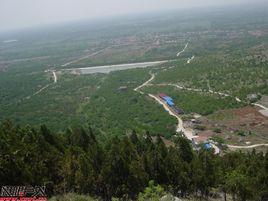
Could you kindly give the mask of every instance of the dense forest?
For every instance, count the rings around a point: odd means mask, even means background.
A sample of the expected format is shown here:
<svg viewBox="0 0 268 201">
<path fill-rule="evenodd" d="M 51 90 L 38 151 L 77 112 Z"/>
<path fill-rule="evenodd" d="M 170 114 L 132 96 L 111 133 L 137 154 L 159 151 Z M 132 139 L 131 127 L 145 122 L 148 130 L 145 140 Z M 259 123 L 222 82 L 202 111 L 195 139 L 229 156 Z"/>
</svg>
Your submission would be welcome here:
<svg viewBox="0 0 268 201">
<path fill-rule="evenodd" d="M 0 185 L 46 185 L 48 196 L 64 194 L 69 192 L 88 195 L 100 200 L 110 200 L 115 197 L 125 200 L 147 200 L 142 192 L 148 192 L 148 188 L 171 193 L 181 198 L 192 196 L 203 198 L 209 198 L 215 191 L 219 195 L 231 195 L 234 200 L 266 200 L 268 196 L 268 154 L 254 152 L 249 153 L 235 152 L 227 153 L 221 156 L 213 154 L 213 150 L 209 151 L 202 149 L 195 153 L 187 139 L 180 137 L 167 146 L 160 135 L 153 137 L 148 133 L 138 134 L 134 131 L 129 135 L 121 138 L 113 137 L 101 142 L 89 126 L 85 128 L 69 128 L 63 133 L 53 133 L 44 125 L 37 129 L 30 126 L 21 127 L 12 125 L 11 121 L 5 121 L 0 126 Z"/>
</svg>

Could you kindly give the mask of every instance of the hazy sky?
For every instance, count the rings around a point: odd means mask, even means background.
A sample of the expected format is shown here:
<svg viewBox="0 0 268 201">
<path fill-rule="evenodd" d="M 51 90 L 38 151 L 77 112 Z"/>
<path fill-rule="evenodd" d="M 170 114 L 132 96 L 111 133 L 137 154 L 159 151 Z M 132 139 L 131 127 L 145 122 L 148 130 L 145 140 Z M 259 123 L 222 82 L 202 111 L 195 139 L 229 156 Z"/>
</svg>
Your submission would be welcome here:
<svg viewBox="0 0 268 201">
<path fill-rule="evenodd" d="M 94 18 L 125 14 L 130 13 L 128 14 L 143 12 L 158 10 L 180 9 L 195 7 L 218 6 L 232 4 L 240 4 L 255 1 L 257 0 L 0 0 L 0 31 L 3 31 L 11 29 L 16 29 L 31 26 L 42 25 L 61 22 L 87 18 Z"/>
</svg>

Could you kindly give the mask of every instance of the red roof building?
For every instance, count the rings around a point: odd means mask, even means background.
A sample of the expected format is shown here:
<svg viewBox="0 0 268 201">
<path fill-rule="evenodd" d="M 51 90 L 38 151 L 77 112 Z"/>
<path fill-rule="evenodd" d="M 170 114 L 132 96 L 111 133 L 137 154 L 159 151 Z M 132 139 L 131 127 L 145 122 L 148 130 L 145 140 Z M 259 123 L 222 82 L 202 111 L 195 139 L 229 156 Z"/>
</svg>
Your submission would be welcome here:
<svg viewBox="0 0 268 201">
<path fill-rule="evenodd" d="M 167 97 L 167 95 L 163 93 L 161 93 L 160 92 L 159 97 L 163 99 L 165 97 Z"/>
</svg>

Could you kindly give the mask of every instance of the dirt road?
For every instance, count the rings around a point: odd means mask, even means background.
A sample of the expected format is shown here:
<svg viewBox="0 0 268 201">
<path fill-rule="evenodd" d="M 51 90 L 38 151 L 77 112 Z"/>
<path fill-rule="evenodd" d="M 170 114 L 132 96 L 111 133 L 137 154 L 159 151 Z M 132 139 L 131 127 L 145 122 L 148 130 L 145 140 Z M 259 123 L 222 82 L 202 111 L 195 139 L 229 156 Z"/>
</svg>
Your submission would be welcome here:
<svg viewBox="0 0 268 201">
<path fill-rule="evenodd" d="M 257 106 L 265 110 L 268 110 L 268 108 L 262 105 L 257 103 L 253 103 L 253 105 Z"/>
<path fill-rule="evenodd" d="M 43 87 L 31 95 L 25 98 L 28 99 L 29 99 L 36 95 L 37 95 L 46 89 L 51 85 L 53 84 L 52 83 L 48 84 Z M 54 71 L 46 70 L 45 73 L 50 72 L 52 72 L 53 76 L 54 83 L 57 83 L 57 76 L 56 71 Z"/>
<path fill-rule="evenodd" d="M 197 137 L 199 136 L 194 136 L 194 134 L 193 130 L 189 128 L 187 129 L 184 128 L 182 119 L 169 107 L 166 104 L 161 98 L 157 96 L 152 94 L 148 94 L 148 96 L 152 98 L 165 108 L 165 110 L 172 116 L 176 118 L 178 122 L 176 130 L 177 133 L 182 132 L 184 133 L 185 137 L 186 137 L 190 140 Z M 145 94 L 141 90 L 143 87 L 156 85 L 157 86 L 172 86 L 181 89 L 198 92 L 206 92 L 201 89 L 188 88 L 186 87 L 175 84 L 170 83 L 166 84 L 151 84 L 155 77 L 155 74 L 154 74 L 150 72 L 151 77 L 145 82 L 139 86 L 134 89 L 134 91 L 136 91 L 142 94 Z M 238 102 L 242 102 L 238 97 L 234 97 L 228 94 L 222 92 L 218 92 L 214 91 L 210 88 L 209 81 L 208 82 L 208 86 L 209 90 L 207 92 L 218 95 L 226 97 L 233 97 Z M 234 148 L 238 149 L 240 148 L 244 149 L 257 147 L 262 146 L 268 146 L 268 144 L 257 144 L 253 145 L 245 146 L 227 145 L 230 149 Z M 215 154 L 219 154 L 220 153 L 220 149 L 213 143 L 211 143 L 212 147 L 214 148 Z M 256 103 L 252 105 L 254 105 L 262 108 L 266 110 L 268 110 L 268 108 L 262 105 Z M 188 45 L 188 43 L 187 43 L 183 50 L 176 55 L 178 56 L 183 52 L 184 52 Z M 190 63 L 193 58 L 194 60 L 194 55 L 192 58 L 188 59 L 187 63 Z"/>
<path fill-rule="evenodd" d="M 162 105 L 167 112 L 172 116 L 176 118 L 178 122 L 176 130 L 177 133 L 182 132 L 184 133 L 185 137 L 186 137 L 190 140 L 197 136 L 194 136 L 193 134 L 193 130 L 191 129 L 185 129 L 183 126 L 183 122 L 181 118 L 180 118 L 178 114 L 177 114 L 166 105 L 159 97 L 152 94 L 149 94 L 147 95 L 157 101 L 160 105 Z M 134 89 L 134 91 L 141 93 L 139 94 L 144 94 L 144 93 L 141 89 L 146 86 L 151 86 L 150 82 L 152 82 L 154 80 L 155 76 L 156 75 L 151 72 L 148 73 L 152 76 L 148 79 L 148 80 Z"/>
<path fill-rule="evenodd" d="M 194 136 L 194 133 L 192 129 L 188 128 L 184 128 L 182 119 L 181 119 L 179 115 L 173 111 L 170 107 L 168 107 L 166 103 L 160 98 L 159 97 L 152 94 L 148 94 L 148 96 L 152 98 L 156 101 L 161 105 L 162 105 L 167 112 L 172 116 L 176 118 L 178 122 L 177 124 L 176 133 L 183 132 L 186 138 L 190 140 L 197 137 L 198 136 Z M 144 94 L 144 93 L 141 89 L 146 86 L 151 86 L 155 84 L 150 84 L 155 78 L 155 74 L 154 74 L 151 72 L 148 73 L 152 76 L 148 79 L 148 80 L 134 89 L 134 91 Z M 184 87 L 178 85 L 172 84 L 163 84 L 161 85 L 175 86 L 181 89 L 184 89 Z M 184 52 L 188 45 L 188 43 L 187 43 L 182 51 L 181 51 L 176 55 L 178 56 L 182 53 Z M 217 149 L 219 153 L 219 149 L 215 146 L 215 150 Z M 193 90 L 195 89 L 190 89 Z M 156 83 L 155 85 L 157 85 Z"/>
<path fill-rule="evenodd" d="M 245 149 L 254 148 L 262 146 L 268 146 L 268 144 L 253 144 L 255 145 L 243 146 L 231 145 L 227 145 L 229 149 L 230 148 L 243 149 Z"/>
<path fill-rule="evenodd" d="M 183 50 L 177 53 L 177 57 L 179 57 L 181 53 L 183 53 L 186 49 L 187 48 L 189 43 L 187 43 L 183 49 Z"/>
<path fill-rule="evenodd" d="M 96 55 L 100 53 L 106 49 L 108 48 L 105 48 L 100 50 L 85 56 L 79 58 L 72 61 L 66 63 L 60 66 L 64 67 L 68 66 L 72 64 L 88 58 Z"/>
<path fill-rule="evenodd" d="M 190 62 L 196 57 L 194 56 L 190 57 L 192 58 L 188 58 L 187 63 L 188 64 L 192 63 Z"/>
<path fill-rule="evenodd" d="M 57 83 L 57 76 L 55 71 L 52 71 L 54 80 L 54 83 Z"/>
<path fill-rule="evenodd" d="M 50 86 L 52 84 L 47 84 L 47 85 L 43 87 L 37 91 L 33 94 L 25 98 L 28 99 L 29 99 L 36 95 L 37 95 Z"/>
<path fill-rule="evenodd" d="M 148 73 L 151 75 L 150 79 L 145 82 L 139 86 L 134 89 L 134 91 L 138 92 L 142 94 L 143 94 L 145 93 L 140 90 L 140 89 L 147 85 L 155 78 L 155 74 L 154 74 L 150 72 Z"/>
<path fill-rule="evenodd" d="M 197 136 L 195 136 L 193 135 L 193 131 L 190 129 L 185 129 L 183 126 L 183 122 L 181 118 L 173 111 L 158 97 L 152 94 L 148 94 L 149 96 L 155 100 L 161 105 L 162 105 L 167 112 L 172 116 L 176 118 L 178 122 L 176 130 L 177 133 L 182 132 L 183 132 L 186 138 L 190 140 L 191 140 Z"/>
</svg>

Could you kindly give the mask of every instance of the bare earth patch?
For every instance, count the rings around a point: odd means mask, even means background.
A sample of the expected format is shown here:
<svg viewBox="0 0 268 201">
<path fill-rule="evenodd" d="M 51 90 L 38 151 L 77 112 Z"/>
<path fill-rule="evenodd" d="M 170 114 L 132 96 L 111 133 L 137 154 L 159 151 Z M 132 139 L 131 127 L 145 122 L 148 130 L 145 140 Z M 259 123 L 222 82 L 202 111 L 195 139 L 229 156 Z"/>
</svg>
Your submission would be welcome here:
<svg viewBox="0 0 268 201">
<path fill-rule="evenodd" d="M 202 138 L 214 136 L 218 136 L 224 138 L 227 144 L 246 145 L 261 143 L 268 143 L 268 117 L 261 113 L 257 107 L 248 106 L 243 108 L 237 109 L 233 109 L 221 111 L 209 116 L 201 118 L 201 123 L 206 126 L 206 130 L 199 132 L 198 135 Z"/>
</svg>

